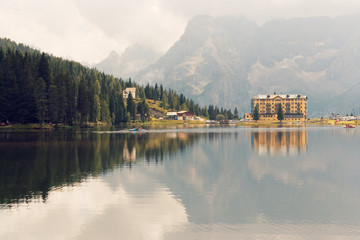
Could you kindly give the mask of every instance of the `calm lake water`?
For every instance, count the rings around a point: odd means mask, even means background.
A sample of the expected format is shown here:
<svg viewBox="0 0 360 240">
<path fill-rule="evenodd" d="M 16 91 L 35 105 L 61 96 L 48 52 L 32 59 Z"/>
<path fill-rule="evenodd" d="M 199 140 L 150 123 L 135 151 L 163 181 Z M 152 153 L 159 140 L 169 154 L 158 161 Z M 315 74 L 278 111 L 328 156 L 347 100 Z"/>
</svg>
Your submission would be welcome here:
<svg viewBox="0 0 360 240">
<path fill-rule="evenodd" d="M 360 128 L 346 129 L 339 127 L 275 128 L 253 128 L 229 127 L 225 128 L 207 128 L 148 130 L 134 134 L 124 131 L 86 131 L 4 132 L 0 132 L 0 239 L 87 239 L 257 239 L 282 239 L 286 240 L 301 239 L 360 239 Z"/>
</svg>

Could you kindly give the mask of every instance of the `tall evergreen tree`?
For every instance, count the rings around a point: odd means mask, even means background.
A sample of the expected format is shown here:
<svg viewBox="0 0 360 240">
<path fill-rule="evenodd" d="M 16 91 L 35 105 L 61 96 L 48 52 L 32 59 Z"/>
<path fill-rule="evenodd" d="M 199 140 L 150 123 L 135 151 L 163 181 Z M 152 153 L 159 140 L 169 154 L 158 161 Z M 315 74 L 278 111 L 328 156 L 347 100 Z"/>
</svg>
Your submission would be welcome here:
<svg viewBox="0 0 360 240">
<path fill-rule="evenodd" d="M 142 99 L 146 99 L 146 96 L 144 88 L 140 88 L 138 89 L 139 95 L 139 97 Z"/>
<path fill-rule="evenodd" d="M 131 119 L 134 120 L 136 119 L 136 103 L 134 102 L 132 94 L 131 93 L 128 95 L 127 104 L 127 111 L 130 115 Z"/>
<path fill-rule="evenodd" d="M 101 86 L 99 80 L 97 80 L 93 73 L 91 76 L 92 81 L 91 88 L 90 92 L 89 90 L 90 112 L 90 121 L 92 122 L 96 122 L 100 120 L 101 103 L 100 102 Z"/>
<path fill-rule="evenodd" d="M 49 103 L 49 111 L 50 121 L 57 124 L 58 123 L 60 106 L 58 90 L 57 85 L 51 84 L 49 87 L 48 93 L 49 93 L 48 99 Z"/>
<path fill-rule="evenodd" d="M 153 99 L 151 92 L 149 82 L 146 86 L 144 92 L 145 90 L 145 94 L 147 99 Z"/>
<path fill-rule="evenodd" d="M 158 99 L 158 94 L 159 96 L 158 91 L 158 86 L 156 82 L 155 87 L 153 91 L 153 98 L 156 102 Z"/>
<path fill-rule="evenodd" d="M 124 103 L 122 94 L 119 94 L 116 102 L 115 119 L 115 124 L 118 124 L 127 122 L 128 120 L 126 116 L 126 112 L 125 105 Z"/>
<path fill-rule="evenodd" d="M 209 119 L 209 115 L 208 108 L 205 106 L 203 109 L 203 111 L 202 116 L 203 116 L 208 119 Z"/>
<path fill-rule="evenodd" d="M 111 117 L 108 104 L 106 100 L 103 100 L 101 103 L 101 121 L 103 122 L 110 123 L 111 121 Z"/>
<path fill-rule="evenodd" d="M 36 111 L 33 88 L 34 89 L 35 82 L 32 71 L 32 63 L 30 58 L 27 53 L 26 53 L 22 62 L 23 70 L 18 82 L 20 87 L 21 86 L 18 90 L 19 98 L 17 99 L 16 108 L 15 119 L 19 122 L 23 123 L 32 122 L 36 122 Z"/>
<path fill-rule="evenodd" d="M 8 48 L 6 55 L 6 56 L 2 64 L 3 66 L 3 74 L 4 78 L 3 78 L 5 90 L 4 94 L 5 102 L 4 106 L 4 110 L 3 110 L 7 120 L 10 120 L 12 123 L 14 119 L 15 121 L 15 113 L 17 109 L 17 106 L 18 98 L 22 96 L 19 95 L 17 78 L 16 69 L 20 68 L 15 66 L 16 61 L 14 52 L 9 49 Z"/>
<path fill-rule="evenodd" d="M 83 125 L 87 122 L 87 120 L 90 108 L 89 103 L 89 96 L 87 87 L 84 79 L 82 78 L 80 81 L 78 92 L 78 109 L 80 113 L 80 124 Z"/>
<path fill-rule="evenodd" d="M 66 101 L 67 99 L 66 107 L 67 105 L 66 112 L 65 123 L 71 125 L 73 125 L 74 120 L 75 121 L 76 114 L 76 110 L 77 104 L 76 106 L 77 90 L 77 86 L 74 80 L 70 79 L 70 75 L 66 75 L 65 79 L 66 83 L 66 90 L 67 88 L 66 94 L 67 96 Z"/>
<path fill-rule="evenodd" d="M 238 120 L 239 119 L 239 115 L 237 107 L 235 107 L 234 112 L 234 119 Z"/>
<path fill-rule="evenodd" d="M 37 81 L 36 83 L 35 92 L 34 91 L 36 106 L 37 113 L 36 115 L 41 127 L 45 119 L 45 117 L 47 113 L 47 105 L 48 99 L 47 101 L 46 85 L 45 81 L 40 76 Z"/>
<path fill-rule="evenodd" d="M 0 121 L 2 121 L 6 120 L 6 111 L 5 113 L 6 107 L 6 103 L 7 105 L 6 98 L 6 90 L 4 81 L 3 70 L 3 62 L 2 64 L 3 58 L 3 53 L 1 47 L 0 49 Z"/>
<path fill-rule="evenodd" d="M 284 115 L 283 111 L 282 106 L 280 103 L 277 107 L 278 107 L 277 112 L 277 118 L 280 122 L 284 119 Z"/>
<path fill-rule="evenodd" d="M 103 105 L 101 105 L 99 96 L 98 95 L 94 95 L 93 98 L 93 102 L 94 104 L 92 110 L 93 110 L 92 114 L 93 118 L 94 123 L 95 122 L 99 121 L 102 117 L 102 111 L 104 111 L 103 109 Z M 110 116 L 110 112 L 109 110 L 109 114 Z M 106 108 L 109 109 L 109 107 Z"/>
<path fill-rule="evenodd" d="M 260 117 L 259 110 L 258 106 L 255 106 L 253 114 L 253 118 L 255 121 L 259 120 Z"/>
<path fill-rule="evenodd" d="M 141 115 L 141 120 L 143 120 L 143 122 L 148 115 L 149 113 L 149 108 L 147 104 L 146 103 L 145 99 L 137 105 L 137 113 Z"/>
<path fill-rule="evenodd" d="M 163 100 L 163 96 L 164 90 L 162 83 L 160 86 L 160 100 L 162 101 Z"/>
<path fill-rule="evenodd" d="M 40 61 L 38 67 L 38 77 L 42 77 L 46 84 L 46 88 L 47 90 L 51 82 L 50 74 L 50 70 L 49 65 L 48 58 L 45 53 L 42 53 Z"/>
<path fill-rule="evenodd" d="M 168 109 L 168 99 L 167 95 L 168 96 L 165 90 L 163 93 L 162 101 L 160 106 L 165 109 Z"/>
</svg>

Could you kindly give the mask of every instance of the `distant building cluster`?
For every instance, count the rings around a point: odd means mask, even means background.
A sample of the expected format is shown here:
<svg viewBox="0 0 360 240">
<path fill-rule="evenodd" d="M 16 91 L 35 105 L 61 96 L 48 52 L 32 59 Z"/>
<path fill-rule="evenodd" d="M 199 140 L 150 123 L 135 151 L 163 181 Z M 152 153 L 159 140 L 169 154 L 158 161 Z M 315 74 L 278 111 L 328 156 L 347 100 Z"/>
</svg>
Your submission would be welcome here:
<svg viewBox="0 0 360 240">
<path fill-rule="evenodd" d="M 251 113 L 245 113 L 245 119 L 249 120 L 253 120 L 255 111 L 257 111 L 259 118 L 258 120 L 270 121 L 274 121 L 278 120 L 278 116 L 279 108 L 282 107 L 283 117 L 283 121 L 306 121 L 308 116 L 308 97 L 304 95 L 296 94 L 278 94 L 277 95 L 275 91 L 273 95 L 258 95 L 252 98 L 251 103 Z"/>
<path fill-rule="evenodd" d="M 167 119 L 174 120 L 196 120 L 193 113 L 189 111 L 181 111 L 177 112 L 167 112 L 166 117 Z"/>
<path fill-rule="evenodd" d="M 360 120 L 360 116 L 351 116 L 353 115 L 347 116 L 341 116 L 341 115 L 336 113 L 332 113 L 330 117 L 328 118 L 330 119 L 338 121 L 355 121 Z"/>
<path fill-rule="evenodd" d="M 126 99 L 128 98 L 130 93 L 131 93 L 132 96 L 135 100 L 136 96 L 136 88 L 125 88 L 127 89 L 123 90 L 123 98 Z"/>
</svg>

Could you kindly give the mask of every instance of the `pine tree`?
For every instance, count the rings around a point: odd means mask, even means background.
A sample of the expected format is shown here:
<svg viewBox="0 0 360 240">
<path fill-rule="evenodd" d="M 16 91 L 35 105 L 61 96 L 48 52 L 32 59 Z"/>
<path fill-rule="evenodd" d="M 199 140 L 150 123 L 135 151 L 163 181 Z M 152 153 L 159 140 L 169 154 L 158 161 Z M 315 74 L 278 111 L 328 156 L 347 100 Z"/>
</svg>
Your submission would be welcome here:
<svg viewBox="0 0 360 240">
<path fill-rule="evenodd" d="M 163 94 L 162 101 L 160 106 L 165 109 L 168 109 L 168 99 L 166 91 L 164 91 Z"/>
<path fill-rule="evenodd" d="M 259 120 L 260 117 L 259 110 L 258 106 L 255 106 L 253 114 L 253 118 L 255 121 Z"/>
<path fill-rule="evenodd" d="M 36 111 L 33 88 L 35 84 L 32 71 L 32 63 L 30 58 L 27 53 L 26 53 L 22 62 L 23 70 L 21 71 L 21 75 L 18 82 L 20 87 L 18 92 L 19 96 L 16 106 L 15 119 L 19 122 L 23 123 L 32 122 L 36 122 Z"/>
<path fill-rule="evenodd" d="M 158 91 L 158 86 L 156 82 L 155 87 L 153 91 L 153 98 L 156 102 L 158 99 L 158 94 L 159 96 Z"/>
<path fill-rule="evenodd" d="M 47 90 L 49 86 L 51 81 L 50 76 L 50 70 L 48 61 L 47 57 L 45 53 L 42 53 L 40 61 L 38 67 L 38 77 L 42 77 L 46 84 L 46 88 Z"/>
<path fill-rule="evenodd" d="M 206 105 L 203 109 L 203 111 L 202 116 L 203 116 L 208 119 L 209 119 L 209 113 L 207 108 Z"/>
<path fill-rule="evenodd" d="M 46 84 L 44 80 L 41 77 L 37 80 L 34 94 L 35 96 L 35 100 L 37 112 L 36 116 L 40 124 L 41 129 L 42 127 L 42 125 L 45 119 L 45 117 L 47 113 L 47 102 L 48 104 L 46 89 Z"/>
<path fill-rule="evenodd" d="M 101 103 L 101 121 L 103 122 L 110 123 L 111 121 L 111 117 L 108 104 L 106 100 L 103 100 Z"/>
<path fill-rule="evenodd" d="M 144 88 L 140 88 L 138 91 L 139 93 L 139 97 L 142 99 L 146 99 L 146 96 Z"/>
<path fill-rule="evenodd" d="M 78 109 L 80 113 L 80 124 L 83 125 L 87 122 L 87 120 L 90 108 L 89 103 L 88 90 L 84 79 L 82 78 L 80 81 L 78 92 Z"/>
<path fill-rule="evenodd" d="M 163 95 L 164 91 L 162 83 L 160 86 L 160 98 L 161 102 L 163 99 Z"/>
<path fill-rule="evenodd" d="M 115 124 L 118 124 L 127 122 L 128 120 L 126 116 L 126 112 L 125 105 L 124 103 L 122 94 L 119 94 L 116 104 L 115 117 Z"/>
<path fill-rule="evenodd" d="M 239 115 L 237 107 L 235 107 L 234 112 L 234 119 L 238 120 L 239 119 Z"/>
<path fill-rule="evenodd" d="M 100 120 L 101 118 L 101 110 L 103 106 L 101 105 L 100 104 L 100 99 L 98 95 L 94 95 L 93 103 L 94 101 L 93 110 L 93 118 L 94 122 L 96 122 Z M 110 112 L 109 110 L 109 114 L 110 116 Z"/>
<path fill-rule="evenodd" d="M 277 107 L 278 107 L 277 116 L 277 118 L 280 122 L 284 119 L 284 115 L 283 111 L 282 106 L 280 103 Z"/>
<path fill-rule="evenodd" d="M 153 99 L 151 92 L 149 82 L 146 86 L 144 92 L 145 90 L 145 94 L 147 99 Z"/>
<path fill-rule="evenodd" d="M 211 120 L 215 120 L 214 112 L 214 108 L 213 105 L 209 105 L 208 109 L 209 119 Z"/>
<path fill-rule="evenodd" d="M 143 120 L 144 121 L 146 117 L 147 117 L 149 112 L 149 108 L 147 104 L 146 103 L 145 99 L 137 105 L 137 113 L 141 115 L 141 120 Z"/>
<path fill-rule="evenodd" d="M 131 92 L 128 96 L 127 103 L 127 111 L 130 115 L 131 119 L 134 120 L 136 119 L 136 105 L 134 101 Z"/>
<path fill-rule="evenodd" d="M 52 84 L 49 86 L 48 95 L 49 93 L 48 100 L 48 105 L 49 109 L 50 121 L 57 124 L 58 123 L 59 115 L 58 117 L 60 107 L 59 104 L 59 97 L 58 93 L 57 85 Z"/>
<path fill-rule="evenodd" d="M 66 116 L 68 104 L 67 99 L 67 94 L 63 94 L 67 92 L 66 85 L 65 87 L 65 82 L 61 82 L 61 84 L 58 88 L 58 93 L 59 99 L 58 97 L 59 103 L 59 111 L 58 115 L 59 117 L 58 119 L 59 123 L 63 123 L 66 124 L 66 122 L 67 116 Z"/>
<path fill-rule="evenodd" d="M 3 71 L 2 66 L 2 53 L 3 55 L 1 48 L 0 49 L 0 121 L 2 121 L 6 119 L 6 111 L 5 113 L 6 107 L 6 90 L 4 82 Z"/>
<path fill-rule="evenodd" d="M 90 102 L 90 121 L 92 122 L 96 122 L 100 120 L 101 110 L 101 106 L 100 99 L 99 95 L 101 94 L 101 86 L 99 80 L 95 80 L 95 76 L 92 76 L 94 82 L 95 83 L 91 85 L 91 90 L 89 98 Z"/>
<path fill-rule="evenodd" d="M 65 124 L 73 125 L 74 120 L 75 122 L 76 110 L 77 106 L 76 104 L 77 92 L 77 88 L 76 84 L 74 80 L 70 79 L 70 76 L 66 76 L 65 78 L 66 84 L 66 90 L 67 88 L 66 95 L 67 95 L 66 100 L 67 100 L 66 107 L 67 105 L 66 112 Z"/>
</svg>

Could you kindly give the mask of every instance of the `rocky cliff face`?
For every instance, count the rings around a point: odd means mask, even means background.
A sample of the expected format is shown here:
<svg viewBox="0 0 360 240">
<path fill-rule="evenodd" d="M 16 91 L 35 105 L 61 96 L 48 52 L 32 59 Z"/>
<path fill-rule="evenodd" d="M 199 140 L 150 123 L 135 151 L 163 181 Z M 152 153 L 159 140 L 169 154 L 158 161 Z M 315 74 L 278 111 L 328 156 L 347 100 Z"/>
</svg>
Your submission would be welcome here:
<svg viewBox="0 0 360 240">
<path fill-rule="evenodd" d="M 198 16 L 190 20 L 183 35 L 158 61 L 139 72 L 133 79 L 140 84 L 157 83 L 176 90 L 204 105 L 214 104 L 230 108 L 238 107 L 239 111 L 243 113 L 249 111 L 251 97 L 255 95 L 276 92 L 305 94 L 309 96 L 309 116 L 315 116 L 323 115 L 329 112 L 349 113 L 354 109 L 360 109 L 360 28 L 356 27 L 360 20 L 360 16 L 341 17 L 334 19 L 326 17 L 301 18 L 286 20 L 274 20 L 260 26 L 242 17 L 230 17 L 214 18 L 207 16 Z"/>
<path fill-rule="evenodd" d="M 252 41 L 258 31 L 258 25 L 243 18 L 224 18 L 214 19 L 208 16 L 198 16 L 190 21 L 182 37 L 174 44 L 172 48 L 153 65 L 141 72 L 134 80 L 143 83 L 161 83 L 167 87 L 173 88 L 192 98 L 201 104 L 214 104 L 229 107 L 233 107 L 237 106 L 241 109 L 246 109 L 249 105 L 249 97 L 248 92 L 250 87 L 247 80 L 247 73 L 251 65 L 256 62 L 256 58 L 253 53 L 256 49 L 256 44 Z"/>
<path fill-rule="evenodd" d="M 155 62 L 161 55 L 160 53 L 136 44 L 136 45 L 126 48 L 124 52 L 120 56 L 116 51 L 112 51 L 107 58 L 102 61 L 94 66 L 96 68 L 101 71 L 103 71 L 109 74 L 126 79 L 135 75 L 141 70 L 147 67 Z"/>
</svg>

